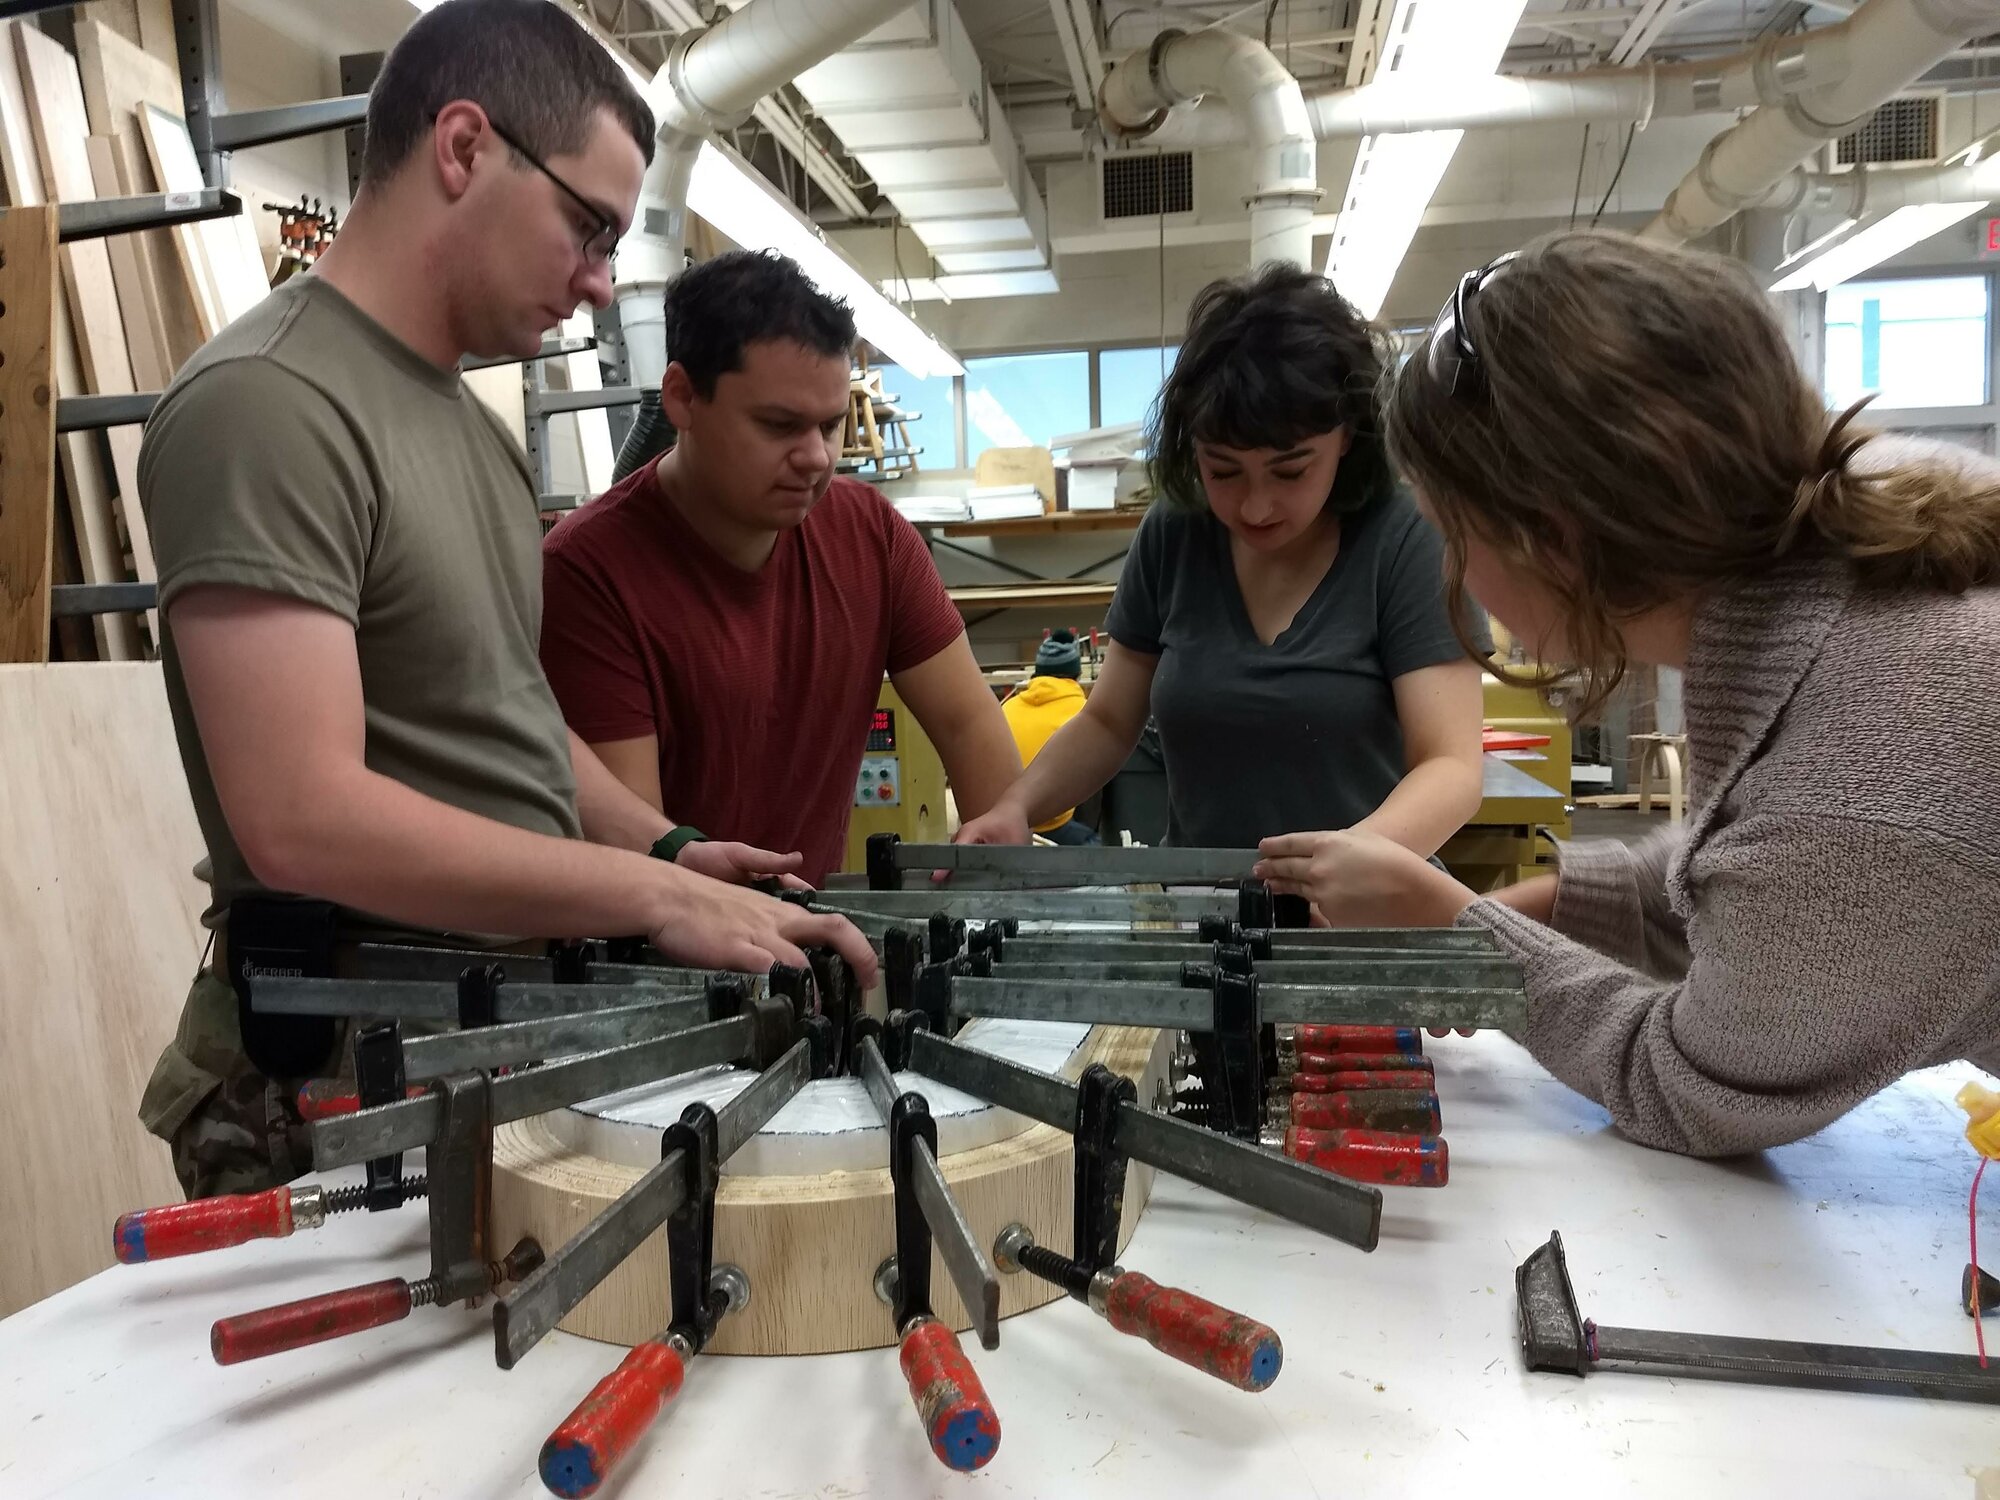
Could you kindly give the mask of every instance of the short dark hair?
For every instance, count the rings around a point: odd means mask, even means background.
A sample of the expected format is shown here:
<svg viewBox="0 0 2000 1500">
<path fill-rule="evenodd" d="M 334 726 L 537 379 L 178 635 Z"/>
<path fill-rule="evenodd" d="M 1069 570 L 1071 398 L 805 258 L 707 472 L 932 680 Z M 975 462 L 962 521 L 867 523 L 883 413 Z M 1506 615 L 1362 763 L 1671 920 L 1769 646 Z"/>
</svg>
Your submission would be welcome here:
<svg viewBox="0 0 2000 1500">
<path fill-rule="evenodd" d="M 712 398 L 721 375 L 742 369 L 744 347 L 756 342 L 789 341 L 826 356 L 850 355 L 858 334 L 849 305 L 822 292 L 795 262 L 775 251 L 735 250 L 691 267 L 668 286 L 663 305 L 667 357 L 683 367 L 699 397 Z"/>
<path fill-rule="evenodd" d="M 1387 338 L 1344 300 L 1326 278 L 1284 263 L 1271 263 L 1252 276 L 1211 282 L 1192 301 L 1186 337 L 1148 419 L 1154 488 L 1171 504 L 1187 509 L 1206 508 L 1194 446 L 1198 442 L 1243 449 L 1287 449 L 1306 439 L 1346 425 L 1353 440 L 1336 476 L 1328 502 L 1337 514 L 1352 514 L 1380 493 L 1390 476 L 1377 391 L 1388 356 Z"/>
<path fill-rule="evenodd" d="M 539 158 L 578 152 L 588 143 L 598 109 L 609 109 L 652 163 L 656 126 L 650 109 L 606 47 L 550 0 L 448 0 L 418 18 L 388 54 L 369 96 L 362 181 L 370 184 L 388 181 L 427 137 L 437 114 L 454 101 L 472 100 Z"/>
</svg>

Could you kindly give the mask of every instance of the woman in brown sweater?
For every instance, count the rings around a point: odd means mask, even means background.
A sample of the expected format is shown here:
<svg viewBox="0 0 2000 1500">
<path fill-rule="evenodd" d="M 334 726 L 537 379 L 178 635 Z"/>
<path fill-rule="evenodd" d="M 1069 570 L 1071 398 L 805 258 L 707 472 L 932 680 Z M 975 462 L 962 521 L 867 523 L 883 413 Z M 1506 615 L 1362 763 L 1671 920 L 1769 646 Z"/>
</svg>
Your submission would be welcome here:
<svg viewBox="0 0 2000 1500">
<path fill-rule="evenodd" d="M 1397 379 L 1386 413 L 1392 453 L 1446 538 L 1451 573 L 1541 661 L 1573 661 L 1588 671 L 1585 709 L 1604 700 L 1629 664 L 1682 668 L 1691 762 L 1690 819 L 1633 847 L 1588 842 L 1564 847 L 1559 872 L 1482 898 L 1387 840 L 1342 832 L 1266 840 L 1259 870 L 1281 888 L 1305 892 L 1334 924 L 1485 926 L 1523 966 L 1528 1000 L 1525 1044 L 1557 1077 L 1606 1106 L 1623 1132 L 1650 1146 L 1705 1156 L 1747 1151 L 1808 1136 L 1911 1069 L 1960 1058 L 2000 1068 L 2000 466 L 1966 451 L 1865 433 L 1848 413 L 1829 420 L 1758 289 L 1737 263 L 1606 234 L 1565 232 L 1468 275 Z"/>
</svg>

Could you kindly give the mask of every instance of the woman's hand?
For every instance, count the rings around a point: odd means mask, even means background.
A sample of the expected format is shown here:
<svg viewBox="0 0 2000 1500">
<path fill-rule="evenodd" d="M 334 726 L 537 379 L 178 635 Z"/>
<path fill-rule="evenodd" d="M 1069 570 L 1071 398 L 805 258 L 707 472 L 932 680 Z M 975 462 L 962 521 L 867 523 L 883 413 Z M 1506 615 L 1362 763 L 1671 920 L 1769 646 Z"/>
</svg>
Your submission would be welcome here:
<svg viewBox="0 0 2000 1500">
<path fill-rule="evenodd" d="M 994 845 L 1026 845 L 1032 842 L 1032 832 L 1022 809 L 1004 796 L 990 811 L 961 826 L 951 842 L 961 844 Z"/>
<path fill-rule="evenodd" d="M 1469 889 L 1406 847 L 1376 834 L 1349 830 L 1287 834 L 1262 840 L 1253 874 L 1277 892 L 1306 896 L 1331 927 L 1432 927 L 1449 925 L 1478 897 Z"/>
</svg>

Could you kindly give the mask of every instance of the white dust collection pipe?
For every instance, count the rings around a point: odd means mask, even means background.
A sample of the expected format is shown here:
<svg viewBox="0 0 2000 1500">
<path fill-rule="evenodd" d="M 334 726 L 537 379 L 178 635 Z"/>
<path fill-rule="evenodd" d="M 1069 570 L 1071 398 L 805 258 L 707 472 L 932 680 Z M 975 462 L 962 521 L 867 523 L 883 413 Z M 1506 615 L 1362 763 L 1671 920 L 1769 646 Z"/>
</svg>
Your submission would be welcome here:
<svg viewBox="0 0 2000 1500">
<path fill-rule="evenodd" d="M 2000 197 L 2000 154 L 1976 162 L 1912 168 L 1862 168 L 1836 173 L 1791 172 L 1753 206 L 1790 214 L 1855 219 L 1892 212 L 1904 207 L 1989 201 Z"/>
<path fill-rule="evenodd" d="M 1849 18 L 1851 62 L 1847 75 L 1837 82 L 1807 89 L 1776 105 L 1762 105 L 1709 144 L 1696 166 L 1670 196 L 1662 212 L 1641 232 L 1644 238 L 1680 244 L 1709 232 L 1766 194 L 1816 149 L 1853 129 L 1869 114 L 1969 39 L 2000 25 L 2000 0 L 1868 0 Z"/>
<path fill-rule="evenodd" d="M 1585 70 L 1561 76 L 1492 75 L 1455 81 L 1448 91 L 1427 83 L 1382 82 L 1305 96 L 1305 106 L 1317 140 L 1522 124 L 1634 122 L 1729 112 L 1782 101 L 1794 92 L 1843 80 L 1851 67 L 1851 20 L 1790 37 L 1770 38 L 1747 52 L 1705 61 Z M 1176 112 L 1149 139 L 1163 148 L 1194 149 L 1240 145 L 1248 138 L 1241 121 L 1227 109 L 1198 108 Z"/>
<path fill-rule="evenodd" d="M 1316 142 L 1299 85 L 1272 53 L 1258 41 L 1220 28 L 1190 34 L 1164 30 L 1146 50 L 1128 55 L 1106 75 L 1098 99 L 1100 117 L 1111 132 L 1126 136 L 1143 134 L 1157 127 L 1175 105 L 1211 94 L 1219 94 L 1259 155 L 1249 198 L 1252 268 L 1276 259 L 1310 269 L 1313 209 L 1322 195 L 1316 177 Z"/>
<path fill-rule="evenodd" d="M 758 99 L 905 11 L 912 0 L 754 0 L 715 26 L 678 37 L 646 93 L 659 126 L 655 159 L 642 184 L 638 222 L 619 248 L 617 294 L 633 384 L 645 388 L 659 384 L 666 362 L 658 305 L 666 283 L 681 271 L 685 241 L 687 190 L 701 142 L 710 132 L 742 122 Z"/>
</svg>

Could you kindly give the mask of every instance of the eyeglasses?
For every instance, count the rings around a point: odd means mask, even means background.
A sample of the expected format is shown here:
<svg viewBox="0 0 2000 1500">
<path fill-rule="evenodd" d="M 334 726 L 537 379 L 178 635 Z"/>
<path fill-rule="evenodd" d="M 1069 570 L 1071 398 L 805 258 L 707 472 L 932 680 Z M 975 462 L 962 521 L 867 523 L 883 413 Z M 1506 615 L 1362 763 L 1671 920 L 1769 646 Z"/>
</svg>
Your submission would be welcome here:
<svg viewBox="0 0 2000 1500">
<path fill-rule="evenodd" d="M 1446 331 L 1446 318 L 1450 318 L 1450 338 L 1455 359 L 1450 378 L 1451 392 L 1456 395 L 1462 373 L 1477 379 L 1484 375 L 1480 356 L 1471 336 L 1468 317 L 1470 303 L 1480 289 L 1493 274 L 1516 258 L 1517 252 L 1508 252 L 1461 277 L 1452 296 L 1441 310 L 1431 334 L 1426 355 L 1427 368 L 1433 377 L 1442 380 L 1438 358 Z"/>
<path fill-rule="evenodd" d="M 583 236 L 579 249 L 589 264 L 609 264 L 614 261 L 620 233 L 617 221 L 580 193 L 543 162 L 514 135 L 489 114 L 486 119 L 496 135 L 517 154 L 539 171 L 588 214 L 598 227 Z"/>
</svg>

